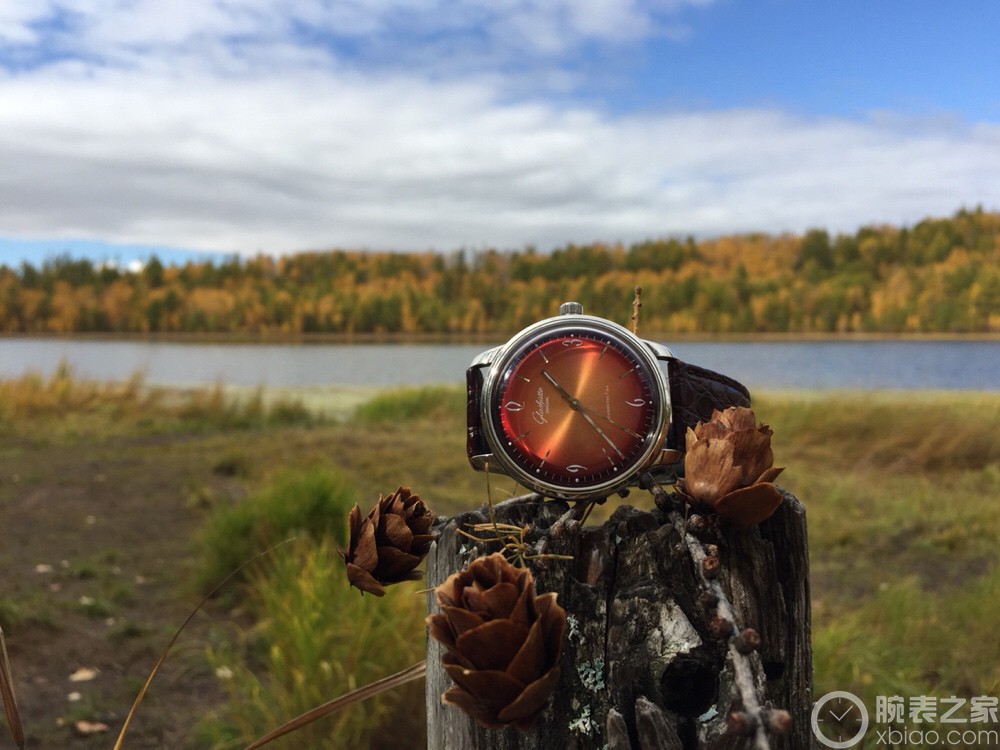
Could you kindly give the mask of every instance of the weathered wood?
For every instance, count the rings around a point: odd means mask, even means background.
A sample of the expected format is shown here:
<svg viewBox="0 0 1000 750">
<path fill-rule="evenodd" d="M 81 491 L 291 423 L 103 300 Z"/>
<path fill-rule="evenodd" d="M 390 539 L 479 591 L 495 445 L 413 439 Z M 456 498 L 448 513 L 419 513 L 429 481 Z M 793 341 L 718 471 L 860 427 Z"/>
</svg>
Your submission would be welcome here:
<svg viewBox="0 0 1000 750">
<path fill-rule="evenodd" d="M 530 731 L 484 729 L 455 707 L 441 705 L 440 696 L 452 683 L 440 666 L 441 647 L 429 641 L 427 675 L 428 748 L 471 750 L 579 750 L 608 746 L 609 750 L 691 749 L 732 750 L 751 746 L 750 739 L 726 733 L 726 714 L 742 705 L 734 677 L 734 661 L 726 640 L 712 633 L 713 608 L 705 600 L 706 583 L 691 553 L 693 539 L 676 510 L 676 498 L 649 512 L 622 505 L 602 527 L 582 527 L 564 502 L 526 496 L 495 505 L 496 521 L 526 528 L 524 537 L 533 554 L 571 555 L 573 560 L 531 559 L 538 592 L 555 591 L 567 614 L 567 637 L 561 661 L 562 677 L 549 706 Z M 721 568 L 718 579 L 731 602 L 736 623 L 759 631 L 762 645 L 746 662 L 762 707 L 786 709 L 793 717 L 789 735 L 769 738 L 775 750 L 810 748 L 811 660 L 807 540 L 804 508 L 794 496 L 784 492 L 784 503 L 768 521 L 747 530 L 715 529 L 708 541 L 718 545 Z M 486 508 L 444 520 L 438 527 L 438 539 L 428 558 L 428 585 L 433 587 L 480 555 L 498 550 L 496 544 L 478 544 L 456 531 L 487 520 Z M 430 611 L 437 611 L 431 594 Z"/>
</svg>

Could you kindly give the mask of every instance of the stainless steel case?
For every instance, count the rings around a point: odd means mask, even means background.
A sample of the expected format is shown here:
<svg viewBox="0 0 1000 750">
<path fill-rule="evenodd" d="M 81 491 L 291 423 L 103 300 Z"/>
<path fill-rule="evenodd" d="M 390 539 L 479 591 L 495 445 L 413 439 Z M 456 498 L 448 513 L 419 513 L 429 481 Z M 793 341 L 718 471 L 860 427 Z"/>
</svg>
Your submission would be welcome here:
<svg viewBox="0 0 1000 750">
<path fill-rule="evenodd" d="M 666 441 L 672 415 L 667 358 L 672 358 L 671 350 L 657 343 L 641 339 L 625 328 L 609 320 L 575 312 L 570 312 L 540 321 L 524 329 L 505 344 L 483 352 L 472 361 L 471 368 L 484 368 L 478 418 L 489 452 L 469 456 L 470 463 L 476 468 L 510 476 L 526 487 L 546 496 L 571 500 L 586 500 L 606 497 L 636 482 L 637 476 L 645 470 L 662 463 L 666 455 L 676 460 L 676 451 L 666 451 Z M 502 449 L 502 440 L 495 427 L 491 412 L 494 397 L 506 369 L 522 350 L 540 338 L 558 335 L 570 335 L 582 330 L 616 338 L 627 345 L 648 370 L 659 398 L 659 404 L 653 429 L 646 435 L 642 452 L 631 468 L 620 476 L 598 484 L 575 489 L 542 481 L 529 474 L 511 460 Z"/>
</svg>

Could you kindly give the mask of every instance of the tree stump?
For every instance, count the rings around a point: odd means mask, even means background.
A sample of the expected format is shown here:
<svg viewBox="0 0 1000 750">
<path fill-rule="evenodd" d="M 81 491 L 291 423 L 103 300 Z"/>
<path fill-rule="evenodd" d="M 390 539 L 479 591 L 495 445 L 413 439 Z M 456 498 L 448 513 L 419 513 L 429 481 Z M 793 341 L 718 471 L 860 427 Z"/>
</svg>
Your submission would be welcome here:
<svg viewBox="0 0 1000 750">
<path fill-rule="evenodd" d="M 758 526 L 741 529 L 687 522 L 679 496 L 662 494 L 650 513 L 623 504 L 603 526 L 581 526 L 566 503 L 528 494 L 493 506 L 497 522 L 523 527 L 529 555 L 571 555 L 571 560 L 541 557 L 528 560 L 538 593 L 554 591 L 567 614 L 566 640 L 560 661 L 561 679 L 548 707 L 529 731 L 485 729 L 456 707 L 443 705 L 439 697 L 453 683 L 441 667 L 441 645 L 429 639 L 426 682 L 429 748 L 448 750 L 538 750 L 606 748 L 610 750 L 725 750 L 760 746 L 761 738 L 727 732 L 727 714 L 743 707 L 735 673 L 743 666 L 763 709 L 785 709 L 792 722 L 786 735 L 766 737 L 770 748 L 799 750 L 813 746 L 809 725 L 812 704 L 809 583 L 805 511 L 795 496 L 783 491 L 783 502 L 775 514 Z M 427 562 L 428 585 L 434 587 L 481 555 L 498 551 L 498 543 L 476 543 L 457 531 L 489 520 L 487 507 L 439 521 L 437 539 Z M 729 638 L 721 634 L 699 554 L 706 544 L 718 545 L 719 568 L 716 579 L 732 605 L 732 618 L 739 628 L 753 628 L 760 636 L 760 648 L 746 658 L 736 657 Z M 438 611 L 432 592 L 428 610 Z"/>
</svg>

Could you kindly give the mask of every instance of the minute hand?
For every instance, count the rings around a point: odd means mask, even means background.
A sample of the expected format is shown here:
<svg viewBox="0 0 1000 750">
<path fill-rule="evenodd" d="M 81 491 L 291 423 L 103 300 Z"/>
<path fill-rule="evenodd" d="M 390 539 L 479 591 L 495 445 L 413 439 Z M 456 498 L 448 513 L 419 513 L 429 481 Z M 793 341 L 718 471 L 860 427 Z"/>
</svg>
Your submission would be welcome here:
<svg viewBox="0 0 1000 750">
<path fill-rule="evenodd" d="M 611 447 L 619 456 L 620 458 L 625 459 L 624 455 L 617 446 L 608 436 L 605 432 L 596 422 L 585 407 L 562 387 L 548 372 L 543 369 L 541 373 L 552 385 L 556 390 L 568 403 L 571 408 L 582 416 L 588 423 Z"/>
<path fill-rule="evenodd" d="M 568 403 L 573 410 L 578 412 L 586 418 L 599 433 L 604 434 L 600 427 L 595 423 L 591 415 L 595 415 L 605 420 L 615 427 L 635 438 L 640 438 L 641 436 L 633 430 L 615 421 L 608 416 L 599 413 L 582 404 L 579 400 L 573 397 L 546 371 L 542 369 L 542 374 Z M 622 455 L 616 446 L 615 451 Z M 605 436 L 605 440 L 611 441 Z"/>
<path fill-rule="evenodd" d="M 556 390 L 569 404 L 574 411 L 579 411 L 581 408 L 579 401 L 566 391 L 544 368 L 541 373 L 551 384 Z"/>
</svg>

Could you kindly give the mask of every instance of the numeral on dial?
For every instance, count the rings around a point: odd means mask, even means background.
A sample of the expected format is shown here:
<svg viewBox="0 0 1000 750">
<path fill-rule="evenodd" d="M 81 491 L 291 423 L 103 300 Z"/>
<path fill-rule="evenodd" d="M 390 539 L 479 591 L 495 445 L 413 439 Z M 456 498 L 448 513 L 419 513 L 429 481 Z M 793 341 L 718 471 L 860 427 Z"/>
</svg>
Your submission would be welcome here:
<svg viewBox="0 0 1000 750">
<path fill-rule="evenodd" d="M 628 405 L 632 407 L 639 408 L 646 405 L 646 401 L 640 398 L 635 399 L 630 401 L 625 401 L 626 405 Z"/>
<path fill-rule="evenodd" d="M 520 402 L 514 401 L 509 401 L 504 404 L 504 409 L 511 412 L 518 412 L 524 409 L 525 404 Z"/>
</svg>

